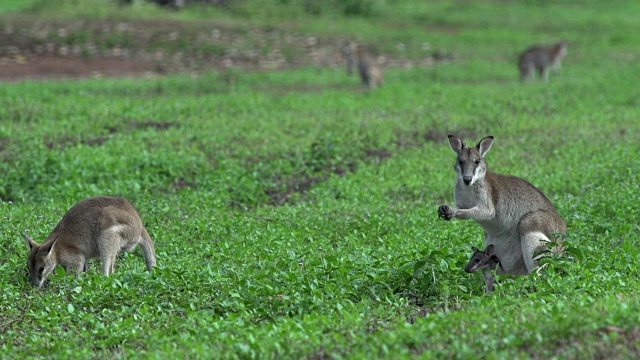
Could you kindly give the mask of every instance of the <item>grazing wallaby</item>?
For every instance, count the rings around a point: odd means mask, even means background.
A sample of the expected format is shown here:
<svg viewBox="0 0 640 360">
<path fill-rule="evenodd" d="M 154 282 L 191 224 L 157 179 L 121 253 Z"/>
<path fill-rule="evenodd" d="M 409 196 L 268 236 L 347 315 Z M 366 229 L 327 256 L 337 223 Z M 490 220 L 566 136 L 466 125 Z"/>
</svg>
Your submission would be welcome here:
<svg viewBox="0 0 640 360">
<path fill-rule="evenodd" d="M 484 251 L 480 251 L 477 247 L 473 246 L 472 249 L 474 253 L 465 269 L 465 272 L 472 273 L 478 270 L 483 270 L 486 287 L 486 293 L 490 293 L 494 291 L 495 277 L 493 272 L 499 266 L 501 273 L 505 273 L 498 258 L 494 252 L 494 245 L 488 245 Z"/>
<path fill-rule="evenodd" d="M 519 67 L 522 81 L 531 80 L 534 76 L 534 72 L 537 71 L 539 75 L 545 82 L 548 81 L 548 74 L 550 69 L 559 70 L 561 66 L 561 62 L 567 53 L 567 43 L 563 41 L 549 46 L 536 45 L 523 52 L 519 58 Z"/>
<path fill-rule="evenodd" d="M 131 203 L 124 198 L 102 196 L 85 199 L 70 208 L 41 246 L 28 236 L 23 235 L 30 247 L 28 262 L 29 275 L 31 284 L 36 287 L 41 287 L 47 277 L 59 263 L 67 271 L 86 271 L 88 259 L 100 257 L 103 265 L 103 273 L 107 276 L 114 272 L 114 265 L 117 254 L 122 251 L 131 251 L 138 245 L 142 247 L 148 271 L 156 265 L 156 258 L 153 242 L 144 226 L 138 213 Z"/>
<path fill-rule="evenodd" d="M 353 42 L 348 42 L 342 46 L 343 53 L 347 59 L 347 71 L 350 75 L 355 69 L 357 67 L 362 83 L 370 89 L 374 89 L 382 85 L 384 74 L 383 65 L 376 56 L 365 49 L 360 45 Z"/>
<path fill-rule="evenodd" d="M 548 198 L 537 188 L 525 180 L 514 176 L 498 174 L 488 171 L 485 156 L 492 146 L 493 136 L 484 137 L 475 147 L 468 147 L 457 137 L 449 135 L 450 146 L 457 154 L 457 159 L 454 167 L 457 175 L 455 191 L 456 208 L 445 205 L 439 206 L 438 215 L 446 220 L 450 220 L 454 218 L 475 220 L 485 231 L 485 245 L 494 245 L 496 255 L 499 259 L 505 273 L 515 275 L 529 274 L 538 267 L 538 261 L 532 258 L 536 252 L 544 250 L 555 234 L 566 232 L 566 224 Z M 560 242 L 561 238 L 554 241 Z"/>
</svg>

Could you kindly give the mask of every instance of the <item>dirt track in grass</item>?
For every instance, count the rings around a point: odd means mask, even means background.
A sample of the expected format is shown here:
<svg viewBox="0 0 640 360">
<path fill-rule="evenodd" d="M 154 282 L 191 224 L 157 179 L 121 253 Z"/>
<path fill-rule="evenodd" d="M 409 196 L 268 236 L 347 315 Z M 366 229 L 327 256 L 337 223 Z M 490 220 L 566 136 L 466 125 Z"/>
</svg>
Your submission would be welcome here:
<svg viewBox="0 0 640 360">
<path fill-rule="evenodd" d="M 345 67 L 345 59 L 340 50 L 343 38 L 321 38 L 280 29 L 236 28 L 221 26 L 207 22 L 184 23 L 173 21 L 137 21 L 75 20 L 66 22 L 25 17 L 15 18 L 0 17 L 0 81 L 18 81 L 26 79 L 69 79 L 95 77 L 154 76 L 179 72 L 197 72 L 213 70 L 228 72 L 236 70 L 269 71 L 308 66 L 323 68 Z M 453 56 L 434 49 L 423 51 L 411 58 L 381 54 L 380 61 L 384 62 L 386 67 L 398 67 L 431 66 L 439 62 L 452 60 Z"/>
</svg>

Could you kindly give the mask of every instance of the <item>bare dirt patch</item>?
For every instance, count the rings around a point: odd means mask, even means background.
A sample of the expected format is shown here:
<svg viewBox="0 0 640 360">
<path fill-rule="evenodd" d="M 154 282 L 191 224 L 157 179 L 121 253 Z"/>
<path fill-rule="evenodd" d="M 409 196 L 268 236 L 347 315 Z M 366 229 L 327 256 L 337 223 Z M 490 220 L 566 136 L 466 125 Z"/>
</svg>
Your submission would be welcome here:
<svg viewBox="0 0 640 360">
<path fill-rule="evenodd" d="M 285 178 L 275 175 L 274 177 L 278 186 L 271 188 L 265 189 L 265 193 L 270 197 L 272 206 L 280 206 L 291 202 L 297 194 L 303 195 L 315 185 L 324 181 L 329 177 L 325 175 L 321 176 L 300 176 Z"/>
<path fill-rule="evenodd" d="M 193 186 L 191 183 L 184 179 L 184 178 L 181 177 L 174 181 L 171 187 L 173 191 L 179 191 L 188 188 L 192 188 Z"/>
<path fill-rule="evenodd" d="M 288 175 L 274 174 L 272 178 L 274 185 L 265 189 L 265 194 L 270 198 L 272 206 L 280 206 L 296 202 L 315 186 L 329 179 L 330 175 L 345 176 L 350 173 L 358 172 L 359 163 L 364 162 L 372 163 L 378 166 L 394 156 L 394 152 L 383 148 L 366 148 L 345 159 L 337 160 L 339 157 L 327 150 L 322 144 L 313 143 L 308 158 L 305 162 L 307 169 L 294 175 Z M 426 131 L 400 132 L 396 133 L 395 145 L 400 149 L 405 148 L 421 147 L 428 142 L 442 141 L 447 138 L 448 133 L 456 133 L 464 138 L 476 136 L 472 130 L 464 129 L 458 129 L 454 132 L 450 132 L 433 128 Z M 424 194 L 415 194 L 411 191 L 401 192 L 390 194 L 390 198 L 403 198 L 422 199 Z M 262 156 L 247 160 L 248 165 L 277 159 L 277 157 Z"/>
<path fill-rule="evenodd" d="M 146 122 L 136 123 L 132 123 L 135 128 L 142 129 L 152 128 L 158 130 L 166 130 L 177 125 L 176 123 L 168 122 L 148 121 L 144 121 Z"/>
<path fill-rule="evenodd" d="M 11 18 L 0 17 L 0 80 L 15 81 L 26 79 L 55 79 L 82 78 L 96 76 L 112 77 L 131 76 L 214 70 L 225 71 L 240 69 L 271 71 L 312 65 L 322 68 L 344 67 L 345 59 L 340 50 L 341 38 L 322 38 L 281 29 L 248 27 L 244 25 L 232 26 L 203 21 L 199 22 L 183 22 L 168 20 L 146 21 L 82 20 L 62 21 L 23 16 Z M 430 49 L 420 49 L 412 59 L 385 54 L 387 67 L 431 66 L 438 62 L 452 60 L 450 56 L 442 56 L 442 50 Z M 304 91 L 317 91 L 314 87 Z"/>
<path fill-rule="evenodd" d="M 134 60 L 98 57 L 93 58 L 73 57 L 68 57 L 64 58 L 51 56 L 32 55 L 19 57 L 17 60 L 10 61 L 6 59 L 0 59 L 0 80 L 11 81 L 17 81 L 27 79 L 49 79 L 56 80 L 80 78 L 95 77 L 116 77 L 137 76 L 145 74 L 150 75 L 154 73 L 154 65 Z"/>
<path fill-rule="evenodd" d="M 393 153 L 390 151 L 382 149 L 365 149 L 365 153 L 367 157 L 372 158 L 377 160 L 377 164 L 379 165 L 387 159 L 393 156 Z"/>
<path fill-rule="evenodd" d="M 135 130 L 154 129 L 158 131 L 164 131 L 177 125 L 176 123 L 155 121 L 147 121 L 139 122 L 131 120 L 123 126 L 110 126 L 105 129 L 109 134 L 83 136 L 77 135 L 67 135 L 56 137 L 45 138 L 45 145 L 50 149 L 62 149 L 75 146 L 78 144 L 82 144 L 91 147 L 100 146 L 107 142 L 112 135 L 117 134 L 125 134 Z M 0 148 L 0 154 L 2 149 Z"/>
</svg>

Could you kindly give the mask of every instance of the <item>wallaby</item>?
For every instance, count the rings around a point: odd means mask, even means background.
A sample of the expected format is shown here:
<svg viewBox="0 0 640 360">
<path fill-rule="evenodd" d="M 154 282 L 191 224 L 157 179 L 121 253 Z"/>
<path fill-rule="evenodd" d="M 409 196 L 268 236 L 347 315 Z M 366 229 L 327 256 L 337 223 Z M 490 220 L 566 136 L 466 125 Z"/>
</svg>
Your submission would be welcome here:
<svg viewBox="0 0 640 360">
<path fill-rule="evenodd" d="M 79 202 L 69 209 L 41 246 L 27 235 L 23 235 L 30 247 L 30 252 L 27 263 L 31 284 L 36 287 L 41 287 L 47 277 L 59 264 L 67 271 L 73 271 L 76 275 L 81 271 L 86 271 L 88 266 L 88 259 L 100 257 L 103 265 L 103 274 L 107 276 L 114 272 L 114 265 L 117 254 L 122 251 L 131 251 L 139 244 L 144 254 L 147 269 L 151 271 L 156 264 L 156 256 L 153 242 L 135 208 L 127 199 L 115 197 L 100 196 L 86 199 Z"/>
<path fill-rule="evenodd" d="M 465 272 L 472 273 L 478 270 L 483 270 L 486 287 L 486 293 L 490 293 L 494 291 L 495 278 L 494 271 L 499 267 L 502 271 L 504 273 L 498 257 L 494 254 L 494 245 L 488 245 L 483 252 L 473 245 L 472 249 L 474 253 L 465 269 Z"/>
<path fill-rule="evenodd" d="M 561 67 L 561 63 L 567 53 L 567 43 L 563 41 L 548 46 L 538 45 L 531 47 L 521 54 L 519 58 L 519 66 L 521 77 L 521 81 L 531 80 L 534 76 L 536 70 L 540 76 L 546 83 L 548 80 L 549 69 L 553 69 L 558 72 Z"/>
<path fill-rule="evenodd" d="M 457 208 L 443 205 L 438 208 L 438 216 L 448 221 L 454 218 L 475 220 L 485 231 L 485 245 L 494 245 L 496 255 L 500 260 L 504 273 L 515 275 L 529 274 L 538 267 L 538 260 L 533 258 L 536 253 L 545 249 L 547 244 L 555 235 L 566 233 L 566 224 L 548 198 L 537 188 L 525 180 L 514 176 L 498 174 L 488 171 L 485 156 L 492 146 L 493 136 L 484 137 L 475 147 L 468 147 L 457 137 L 449 134 L 449 144 L 457 154 L 457 159 L 454 167 L 457 177 L 454 194 Z M 560 242 L 562 238 L 556 238 L 555 242 Z"/>
<path fill-rule="evenodd" d="M 341 48 L 340 49 L 346 60 L 346 67 L 348 75 L 352 75 L 356 70 L 357 63 L 355 57 L 357 46 L 356 42 L 350 41 L 346 41 L 342 43 Z"/>
<path fill-rule="evenodd" d="M 353 42 L 347 42 L 342 46 L 342 51 L 347 60 L 347 71 L 350 75 L 355 69 L 357 67 L 362 83 L 370 89 L 375 89 L 383 84 L 384 71 L 382 62 L 373 54 L 361 46 Z"/>
</svg>

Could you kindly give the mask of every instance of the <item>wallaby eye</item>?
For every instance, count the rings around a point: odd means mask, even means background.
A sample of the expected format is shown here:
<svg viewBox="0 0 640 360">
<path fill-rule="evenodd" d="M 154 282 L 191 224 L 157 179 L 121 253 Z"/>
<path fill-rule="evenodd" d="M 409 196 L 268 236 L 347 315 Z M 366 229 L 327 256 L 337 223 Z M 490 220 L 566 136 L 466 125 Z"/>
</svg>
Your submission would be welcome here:
<svg viewBox="0 0 640 360">
<path fill-rule="evenodd" d="M 44 268 L 45 267 L 40 267 L 39 270 L 39 274 L 43 274 Z"/>
<path fill-rule="evenodd" d="M 459 161 L 458 162 L 459 166 L 461 166 L 461 168 L 464 164 L 465 163 L 461 160 Z"/>
<path fill-rule="evenodd" d="M 477 258 L 475 260 L 476 263 L 480 262 L 480 260 L 481 259 Z"/>
<path fill-rule="evenodd" d="M 475 165 L 479 165 L 480 164 L 480 160 L 476 160 L 474 161 Z"/>
</svg>

